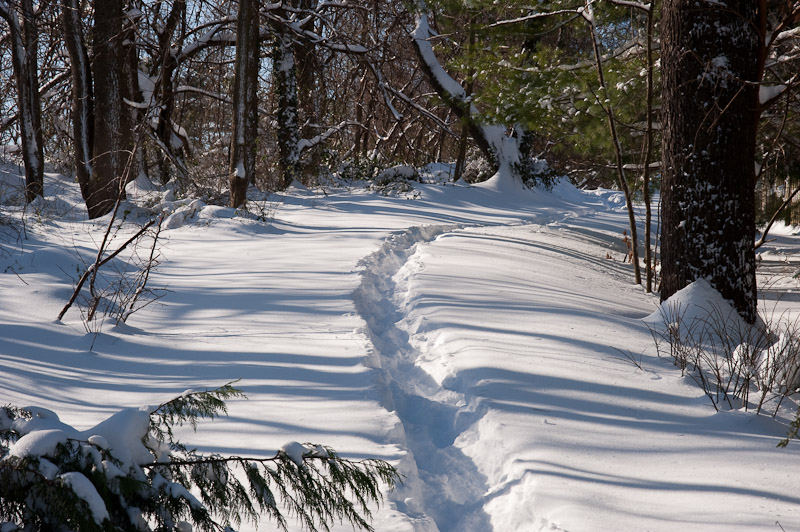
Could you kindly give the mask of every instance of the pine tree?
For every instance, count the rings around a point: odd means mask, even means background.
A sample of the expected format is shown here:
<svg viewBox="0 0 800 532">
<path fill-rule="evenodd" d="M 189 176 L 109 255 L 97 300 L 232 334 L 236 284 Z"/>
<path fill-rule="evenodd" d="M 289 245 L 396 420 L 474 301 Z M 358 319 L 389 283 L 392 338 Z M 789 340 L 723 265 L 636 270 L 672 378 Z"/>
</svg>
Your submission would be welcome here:
<svg viewBox="0 0 800 532">
<path fill-rule="evenodd" d="M 760 51 L 756 3 L 745 0 L 730 0 L 699 3 L 693 0 L 666 0 L 663 7 L 662 35 L 663 139 L 662 279 L 660 293 L 663 300 L 695 280 L 705 277 L 727 299 L 733 302 L 744 318 L 751 322 L 756 319 L 754 170 L 758 109 L 758 67 Z"/>
<path fill-rule="evenodd" d="M 392 487 L 398 477 L 395 468 L 381 460 L 354 461 L 341 458 L 332 449 L 320 445 L 288 443 L 271 458 L 203 455 L 176 440 L 173 428 L 186 424 L 195 428 L 200 419 L 212 419 L 226 412 L 226 400 L 244 395 L 230 383 L 214 390 L 191 391 L 155 407 L 122 410 L 88 431 L 80 432 L 60 422 L 55 414 L 43 409 L 0 408 L 0 529 L 100 531 L 165 531 L 194 529 L 218 532 L 267 516 L 280 530 L 287 530 L 289 515 L 310 531 L 329 530 L 332 522 L 348 523 L 357 529 L 370 530 L 370 505 L 381 502 L 381 486 Z"/>
</svg>

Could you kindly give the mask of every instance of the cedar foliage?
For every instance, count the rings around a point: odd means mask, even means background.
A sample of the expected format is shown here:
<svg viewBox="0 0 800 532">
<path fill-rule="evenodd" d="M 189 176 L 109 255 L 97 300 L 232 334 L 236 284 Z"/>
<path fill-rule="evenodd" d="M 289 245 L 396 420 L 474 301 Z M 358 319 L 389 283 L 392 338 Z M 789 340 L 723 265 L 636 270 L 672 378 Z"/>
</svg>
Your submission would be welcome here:
<svg viewBox="0 0 800 532">
<path fill-rule="evenodd" d="M 147 463 L 126 463 L 94 438 L 85 440 L 70 436 L 46 456 L 15 456 L 11 447 L 23 436 L 16 421 L 30 420 L 33 413 L 10 405 L 0 408 L 0 525 L 3 529 L 101 531 L 160 531 L 193 529 L 211 532 L 229 530 L 247 522 L 257 524 L 264 515 L 281 530 L 288 530 L 288 521 L 293 518 L 309 531 L 328 530 L 334 522 L 349 523 L 356 529 L 372 530 L 370 505 L 381 503 L 381 486 L 392 487 L 398 479 L 397 471 L 386 462 L 374 459 L 355 461 L 341 458 L 332 448 L 304 443 L 302 456 L 282 450 L 269 458 L 205 455 L 189 448 L 175 438 L 174 428 L 186 424 L 195 428 L 200 420 L 214 418 L 226 412 L 225 400 L 245 396 L 230 383 L 216 389 L 186 393 L 151 410 L 149 428 L 141 440 L 152 456 Z M 99 520 L 78 490 L 70 487 L 69 479 L 77 473 L 90 481 L 106 508 L 109 517 Z"/>
</svg>

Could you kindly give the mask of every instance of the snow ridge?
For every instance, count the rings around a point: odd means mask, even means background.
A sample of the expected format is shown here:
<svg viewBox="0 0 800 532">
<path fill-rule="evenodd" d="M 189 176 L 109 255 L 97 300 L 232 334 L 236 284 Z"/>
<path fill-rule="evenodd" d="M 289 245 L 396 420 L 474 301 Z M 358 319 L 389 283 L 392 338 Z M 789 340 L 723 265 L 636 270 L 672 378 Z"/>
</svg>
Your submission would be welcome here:
<svg viewBox="0 0 800 532">
<path fill-rule="evenodd" d="M 415 364 L 420 353 L 409 343 L 409 335 L 402 325 L 404 317 L 397 302 L 402 300 L 401 287 L 396 284 L 396 278 L 402 275 L 401 269 L 415 252 L 418 245 L 430 242 L 444 233 L 460 228 L 460 225 L 430 225 L 416 227 L 391 235 L 380 249 L 362 260 L 362 281 L 354 293 L 355 308 L 367 324 L 365 332 L 374 347 L 366 363 L 377 371 L 378 379 L 377 386 L 383 406 L 398 416 L 401 425 L 389 436 L 406 448 L 407 453 L 399 467 L 405 483 L 389 495 L 398 510 L 411 516 L 416 532 L 453 532 L 467 530 L 492 530 L 488 515 L 483 511 L 483 496 L 486 491 L 486 480 L 472 460 L 453 444 L 457 436 L 483 415 L 482 410 L 469 409 L 462 393 L 441 388 L 431 376 Z"/>
</svg>

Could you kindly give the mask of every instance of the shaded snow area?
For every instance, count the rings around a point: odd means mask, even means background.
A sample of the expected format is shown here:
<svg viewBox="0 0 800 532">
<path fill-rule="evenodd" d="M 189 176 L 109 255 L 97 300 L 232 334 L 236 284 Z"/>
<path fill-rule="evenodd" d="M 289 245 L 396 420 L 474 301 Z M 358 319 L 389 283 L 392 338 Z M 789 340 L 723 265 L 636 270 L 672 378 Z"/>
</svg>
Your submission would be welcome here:
<svg viewBox="0 0 800 532">
<path fill-rule="evenodd" d="M 374 514 L 377 532 L 690 531 L 800 530 L 800 465 L 797 442 L 775 448 L 788 430 L 781 420 L 734 410 L 716 412 L 701 389 L 664 358 L 659 358 L 645 318 L 658 310 L 658 298 L 633 285 L 622 234 L 628 220 L 620 194 L 609 191 L 581 192 L 563 183 L 552 192 L 509 190 L 493 182 L 476 187 L 415 184 L 414 199 L 376 195 L 362 188 L 327 190 L 326 196 L 301 188 L 250 203 L 257 215 L 175 198 L 170 192 L 143 190 L 135 201 L 168 216 L 159 243 L 160 263 L 148 286 L 165 289 L 159 301 L 131 315 L 126 324 L 84 327 L 79 308 L 69 310 L 62 323 L 54 320 L 70 295 L 80 266 L 91 260 L 105 225 L 85 220 L 76 189 L 57 176 L 48 176 L 48 191 L 59 190 L 59 198 L 40 201 L 26 212 L 24 229 L 14 208 L 3 207 L 0 291 L 0 404 L 38 407 L 12 452 L 19 456 L 40 455 L 76 432 L 128 453 L 123 459 L 136 461 L 139 406 L 161 404 L 188 389 L 214 387 L 236 379 L 249 399 L 230 401 L 228 416 L 181 433 L 183 442 L 204 452 L 267 457 L 282 448 L 293 457 L 306 448 L 300 442 L 330 445 L 347 458 L 382 458 L 395 464 L 405 478 Z M 797 312 L 800 238 L 788 227 L 761 252 L 766 306 L 779 314 Z M 104 512 L 86 478 L 64 478 L 100 519 Z M 144 219 L 143 208 L 126 204 L 129 219 Z M 119 239 L 136 230 L 123 226 Z"/>
</svg>

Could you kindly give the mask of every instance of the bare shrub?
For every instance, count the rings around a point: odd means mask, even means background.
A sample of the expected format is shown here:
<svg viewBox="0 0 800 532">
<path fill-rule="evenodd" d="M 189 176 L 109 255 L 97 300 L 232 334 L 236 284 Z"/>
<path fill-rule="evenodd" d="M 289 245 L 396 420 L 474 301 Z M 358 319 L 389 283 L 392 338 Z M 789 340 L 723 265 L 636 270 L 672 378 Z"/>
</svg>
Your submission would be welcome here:
<svg viewBox="0 0 800 532">
<path fill-rule="evenodd" d="M 682 372 L 697 382 L 717 410 L 724 406 L 730 409 L 741 408 L 759 413 L 769 406 L 773 416 L 777 415 L 784 398 L 798 391 L 800 385 L 800 320 L 789 320 L 784 316 L 762 316 L 755 325 L 747 324 L 728 308 L 712 305 L 699 315 L 687 316 L 685 307 L 666 305 L 661 311 L 664 326 L 649 326 L 659 355 L 669 356 Z"/>
<path fill-rule="evenodd" d="M 125 322 L 131 314 L 160 298 L 160 294 L 147 286 L 150 274 L 158 264 L 158 243 L 161 230 L 162 218 L 158 217 L 147 222 L 115 249 L 111 247 L 122 224 L 116 221 L 119 203 L 111 216 L 93 262 L 85 266 L 77 281 L 72 295 L 56 319 L 61 320 L 70 308 L 77 302 L 83 323 L 88 332 L 98 332 L 107 318 L 111 318 L 118 323 Z M 125 251 L 124 261 L 117 259 Z M 145 247 L 143 246 L 149 237 L 151 242 Z"/>
</svg>

